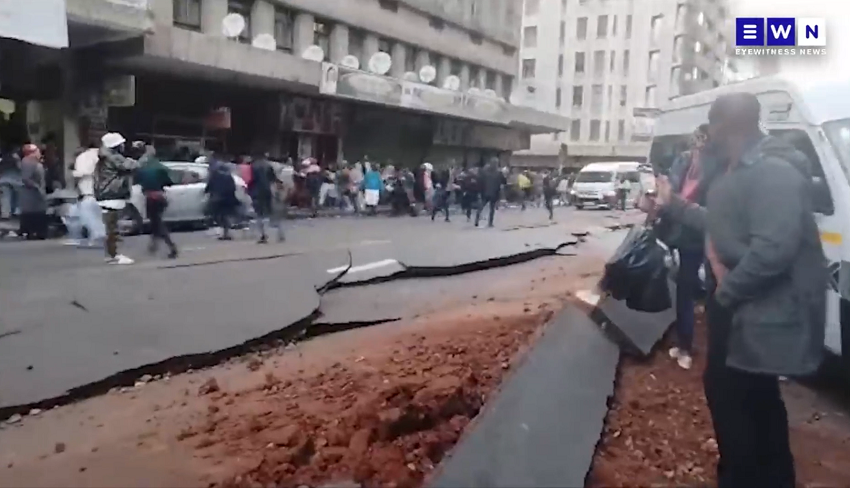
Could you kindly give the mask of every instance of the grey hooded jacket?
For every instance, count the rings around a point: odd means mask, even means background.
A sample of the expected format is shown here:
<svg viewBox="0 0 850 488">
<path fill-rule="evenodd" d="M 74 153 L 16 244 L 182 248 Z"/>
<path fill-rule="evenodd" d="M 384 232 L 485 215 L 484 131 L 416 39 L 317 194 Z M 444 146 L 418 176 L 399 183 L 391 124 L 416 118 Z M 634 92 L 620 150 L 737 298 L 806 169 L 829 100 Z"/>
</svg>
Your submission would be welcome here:
<svg viewBox="0 0 850 488">
<path fill-rule="evenodd" d="M 721 261 L 729 271 L 714 292 L 715 300 L 733 313 L 726 360 L 728 366 L 755 373 L 792 376 L 810 374 L 818 368 L 822 360 L 826 317 L 826 292 L 829 276 L 816 222 L 813 215 L 810 164 L 804 155 L 786 143 L 766 135 L 749 150 L 731 172 L 717 176 L 710 184 L 705 207 L 690 206 L 679 200 L 672 202 L 669 208 L 670 215 L 684 224 L 705 230 Z"/>
</svg>

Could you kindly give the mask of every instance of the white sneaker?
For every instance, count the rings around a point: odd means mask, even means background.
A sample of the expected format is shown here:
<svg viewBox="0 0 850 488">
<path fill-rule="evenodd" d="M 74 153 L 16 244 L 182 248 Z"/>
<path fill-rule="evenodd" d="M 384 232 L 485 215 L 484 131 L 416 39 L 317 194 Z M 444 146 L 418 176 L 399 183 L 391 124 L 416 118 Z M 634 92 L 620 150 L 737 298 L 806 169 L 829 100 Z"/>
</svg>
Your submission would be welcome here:
<svg viewBox="0 0 850 488">
<path fill-rule="evenodd" d="M 107 264 L 123 265 L 127 265 L 134 264 L 134 260 L 126 256 L 118 254 L 115 258 L 107 258 Z"/>
<path fill-rule="evenodd" d="M 672 347 L 674 348 L 669 349 L 668 353 L 670 357 L 674 359 L 678 359 L 682 354 L 681 350 L 676 347 Z"/>
<path fill-rule="evenodd" d="M 683 369 L 687 370 L 691 369 L 692 365 L 692 356 L 684 354 L 680 354 L 680 355 L 677 359 L 677 364 Z"/>
</svg>

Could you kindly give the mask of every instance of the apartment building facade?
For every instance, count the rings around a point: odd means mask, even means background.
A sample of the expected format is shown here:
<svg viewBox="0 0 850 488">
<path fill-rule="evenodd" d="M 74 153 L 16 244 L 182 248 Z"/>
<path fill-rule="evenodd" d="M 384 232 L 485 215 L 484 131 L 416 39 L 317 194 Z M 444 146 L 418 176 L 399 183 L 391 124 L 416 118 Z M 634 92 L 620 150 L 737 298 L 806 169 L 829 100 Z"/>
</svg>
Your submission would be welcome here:
<svg viewBox="0 0 850 488">
<path fill-rule="evenodd" d="M 728 7 L 726 0 L 524 0 L 520 63 L 520 76 L 514 96 L 515 102 L 562 115 L 570 119 L 570 130 L 558 134 L 533 136 L 530 149 L 515 153 L 514 158 L 520 165 L 567 166 L 580 167 L 589 162 L 603 160 L 643 160 L 648 152 L 647 140 L 634 113 L 658 108 L 671 98 L 715 87 L 723 83 L 726 61 L 732 43 L 727 30 Z"/>
<path fill-rule="evenodd" d="M 412 166 L 423 161 L 477 164 L 493 155 L 506 157 L 511 151 L 528 147 L 530 134 L 564 130 L 568 125 L 564 117 L 507 102 L 517 75 L 521 17 L 520 3 L 510 0 L 67 0 L 68 25 L 81 21 L 84 28 L 74 30 L 65 61 L 58 64 L 63 74 L 62 124 L 67 154 L 108 129 L 178 149 L 211 149 L 233 154 L 261 151 L 280 157 L 317 157 L 327 163 L 364 158 Z M 369 63 L 381 51 L 392 60 L 387 72 L 375 73 Z M 238 14 L 244 27 L 236 35 L 226 32 L 223 21 Z M 425 66 L 433 67 L 433 80 L 420 78 Z M 357 59 L 358 69 L 341 63 L 352 56 Z M 260 36 L 274 40 L 271 46 L 257 41 Z M 122 15 L 129 6 L 140 15 Z M 339 77 L 332 80 L 325 76 L 331 69 Z M 122 35 L 101 35 L 119 28 Z"/>
</svg>

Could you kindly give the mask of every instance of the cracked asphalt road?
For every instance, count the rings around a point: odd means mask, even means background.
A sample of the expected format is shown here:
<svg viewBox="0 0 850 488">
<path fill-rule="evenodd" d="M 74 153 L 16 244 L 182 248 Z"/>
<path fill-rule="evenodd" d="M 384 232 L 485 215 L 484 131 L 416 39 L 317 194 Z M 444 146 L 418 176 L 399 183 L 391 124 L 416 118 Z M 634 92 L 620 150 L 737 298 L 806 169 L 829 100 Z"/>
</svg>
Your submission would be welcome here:
<svg viewBox="0 0 850 488">
<path fill-rule="evenodd" d="M 67 391 L 111 378 L 119 383 L 103 383 L 102 388 L 133 381 L 140 367 L 181 359 L 188 367 L 209 365 L 208 352 L 225 351 L 224 357 L 239 354 L 239 344 L 249 344 L 314 315 L 320 308 L 320 295 L 315 292 L 348 268 L 345 281 L 363 281 L 393 274 L 407 266 L 450 267 L 558 246 L 574 239 L 570 233 L 602 228 L 638 216 L 604 211 L 578 211 L 558 208 L 556 223 L 549 223 L 543 210 L 500 212 L 495 229 L 476 229 L 461 218 L 450 224 L 419 218 L 350 218 L 309 220 L 290 223 L 287 243 L 257 246 L 249 235 L 238 235 L 235 241 L 222 244 L 204 232 L 175 234 L 183 253 L 176 262 L 145 256 L 146 236 L 126 239 L 121 251 L 139 260 L 134 267 L 104 267 L 101 252 L 63 247 L 60 242 L 0 243 L 0 366 L 0 409 L 64 397 Z M 338 300 L 341 290 L 328 297 L 327 319 L 346 321 L 365 316 L 364 321 L 395 318 L 391 307 L 379 307 L 366 300 Z M 427 289 L 441 289 L 436 279 L 433 284 L 418 284 L 417 296 L 428 296 Z M 124 378 L 112 378 L 119 372 L 131 370 Z M 82 397 L 101 392 L 94 391 L 74 393 Z"/>
</svg>

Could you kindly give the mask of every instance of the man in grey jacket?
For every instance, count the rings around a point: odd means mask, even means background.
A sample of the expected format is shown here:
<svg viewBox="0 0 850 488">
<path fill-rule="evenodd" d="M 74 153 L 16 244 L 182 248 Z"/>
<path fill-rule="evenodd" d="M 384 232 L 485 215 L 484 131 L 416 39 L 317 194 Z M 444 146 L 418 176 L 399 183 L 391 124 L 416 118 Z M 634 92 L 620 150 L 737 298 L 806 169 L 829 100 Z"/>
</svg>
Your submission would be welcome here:
<svg viewBox="0 0 850 488">
<path fill-rule="evenodd" d="M 705 208 L 678 199 L 666 178 L 659 179 L 657 201 L 675 221 L 706 232 L 706 256 L 710 265 L 709 299 L 706 306 L 709 342 L 704 385 L 719 448 L 718 487 L 795 487 L 794 461 L 789 446 L 787 415 L 778 384 L 778 375 L 795 376 L 813 373 L 821 363 L 825 327 L 827 268 L 813 212 L 809 161 L 792 146 L 762 133 L 759 128 L 760 102 L 751 94 L 738 93 L 719 97 L 709 111 L 711 138 L 717 145 L 719 163 L 726 168 L 709 181 Z"/>
</svg>

